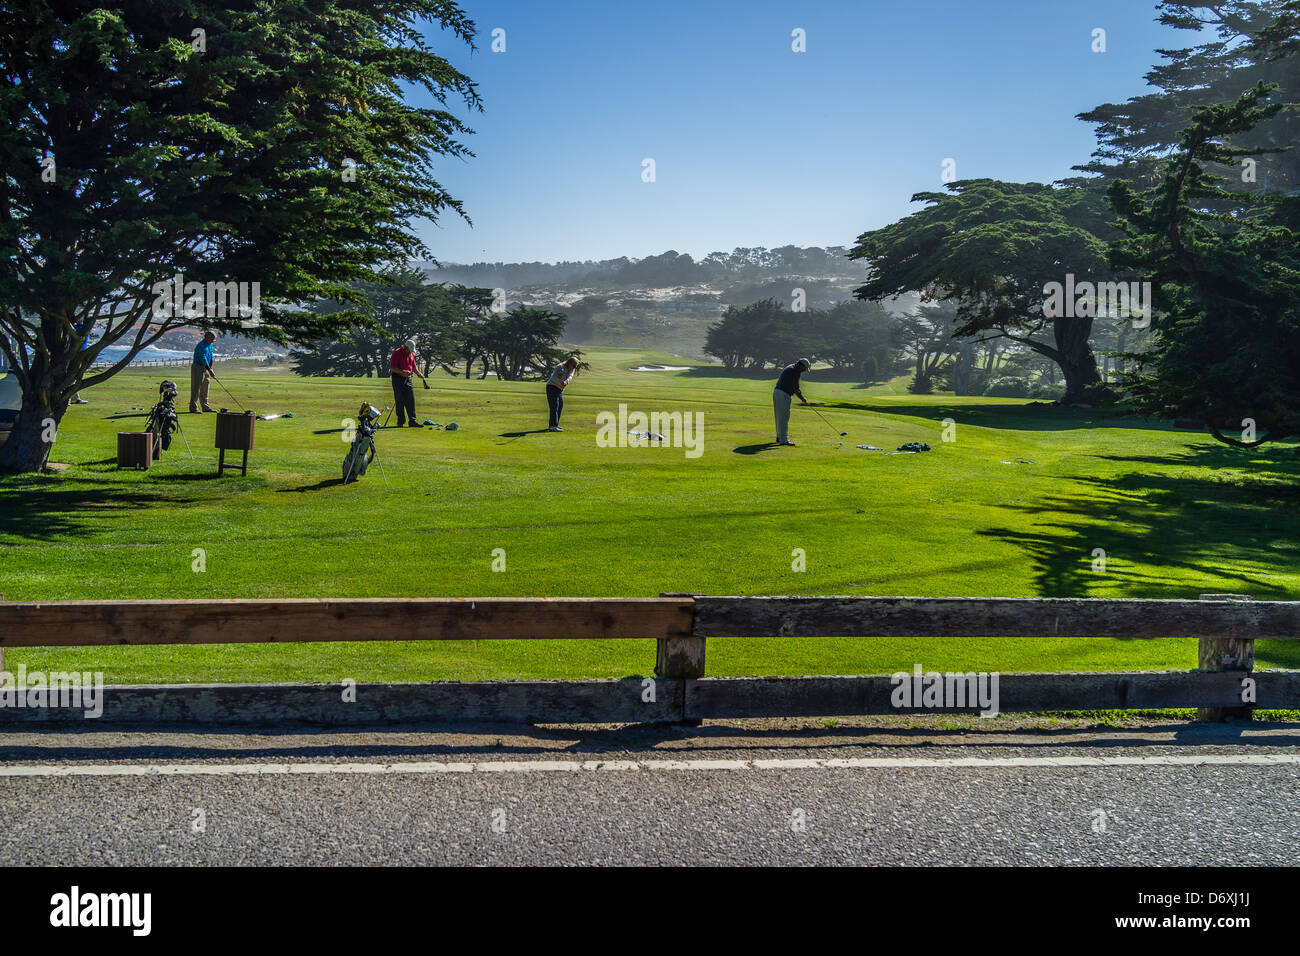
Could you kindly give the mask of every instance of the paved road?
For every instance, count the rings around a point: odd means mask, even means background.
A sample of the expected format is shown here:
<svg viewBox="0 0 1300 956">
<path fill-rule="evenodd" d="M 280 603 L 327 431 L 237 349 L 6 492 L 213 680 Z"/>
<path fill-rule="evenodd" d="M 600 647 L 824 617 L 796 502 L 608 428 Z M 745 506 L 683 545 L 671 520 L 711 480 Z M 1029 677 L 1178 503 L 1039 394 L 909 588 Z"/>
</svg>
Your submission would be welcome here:
<svg viewBox="0 0 1300 956">
<path fill-rule="evenodd" d="M 1 864 L 939 864 L 1123 864 L 1294 865 L 1300 829 L 1300 731 L 1281 727 L 1224 730 L 1173 728 L 1076 734 L 902 734 L 869 730 L 741 730 L 707 727 L 694 731 L 540 730 L 303 735 L 7 734 L 0 745 L 0 856 Z"/>
</svg>

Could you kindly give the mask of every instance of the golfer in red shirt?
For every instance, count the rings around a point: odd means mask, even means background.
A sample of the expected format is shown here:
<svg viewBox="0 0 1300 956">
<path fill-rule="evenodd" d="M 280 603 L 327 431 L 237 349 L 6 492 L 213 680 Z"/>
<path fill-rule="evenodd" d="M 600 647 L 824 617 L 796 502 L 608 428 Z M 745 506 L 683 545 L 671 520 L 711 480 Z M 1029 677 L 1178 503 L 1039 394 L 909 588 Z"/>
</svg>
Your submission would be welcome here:
<svg viewBox="0 0 1300 956">
<path fill-rule="evenodd" d="M 409 339 L 391 354 L 390 369 L 398 426 L 420 427 L 416 417 L 412 376 L 419 375 L 414 352 L 415 344 L 413 340 Z"/>
</svg>

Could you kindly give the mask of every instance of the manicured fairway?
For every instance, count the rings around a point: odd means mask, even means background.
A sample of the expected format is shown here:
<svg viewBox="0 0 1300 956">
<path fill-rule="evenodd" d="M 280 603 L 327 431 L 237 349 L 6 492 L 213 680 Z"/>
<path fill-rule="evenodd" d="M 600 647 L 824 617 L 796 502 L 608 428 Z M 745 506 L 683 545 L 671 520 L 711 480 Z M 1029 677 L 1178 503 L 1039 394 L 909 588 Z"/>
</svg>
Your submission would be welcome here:
<svg viewBox="0 0 1300 956">
<path fill-rule="evenodd" d="M 215 478 L 214 417 L 182 415 L 197 463 L 178 444 L 148 473 L 117 471 L 114 432 L 139 428 L 143 418 L 113 418 L 114 411 L 153 403 L 160 380 L 185 369 L 129 371 L 85 394 L 92 404 L 70 410 L 52 459 L 72 466 L 57 474 L 0 478 L 0 593 L 10 600 L 291 596 L 652 595 L 668 590 L 721 594 L 815 594 L 1194 597 L 1202 592 L 1238 592 L 1267 600 L 1300 596 L 1300 460 L 1293 445 L 1246 452 L 1222 448 L 1206 436 L 1097 412 L 1026 406 L 1023 400 L 909 396 L 895 385 L 866 389 L 816 369 L 804 380 L 832 427 L 798 406 L 791 417 L 796 448 L 770 448 L 772 374 L 744 379 L 713 368 L 682 372 L 627 372 L 643 362 L 693 364 L 662 353 L 592 349 L 592 368 L 567 391 L 563 434 L 547 434 L 543 386 L 436 376 L 416 396 L 419 417 L 461 424 L 459 432 L 386 429 L 378 437 L 388 488 L 377 468 L 356 484 L 341 486 L 342 422 L 365 399 L 382 406 L 392 398 L 387 380 L 301 379 L 286 371 L 224 364 L 223 378 L 243 404 L 261 413 L 293 412 L 294 418 L 259 423 L 248 477 Z M 125 648 L 11 651 L 7 663 L 103 670 L 112 682 L 619 676 L 650 671 L 655 653 L 650 642 L 481 642 L 473 643 Z M 1090 670 L 1192 668 L 1196 651 L 1191 641 L 775 640 L 709 642 L 709 674 L 867 673 L 908 669 Z M 703 412 L 703 454 L 691 459 L 682 448 L 597 447 L 596 415 L 628 410 Z M 1259 646 L 1260 666 L 1300 666 L 1300 647 L 1277 641 Z M 928 441 L 934 451 L 915 455 L 858 450 L 859 443 L 893 449 L 907 441 Z M 806 571 L 792 571 L 795 548 L 806 553 Z M 1093 570 L 1095 548 L 1106 551 L 1105 573 Z M 493 571 L 494 549 L 505 550 L 505 571 Z M 955 441 L 943 441 L 944 419 L 955 421 Z M 198 548 L 206 554 L 206 571 L 192 570 Z"/>
</svg>

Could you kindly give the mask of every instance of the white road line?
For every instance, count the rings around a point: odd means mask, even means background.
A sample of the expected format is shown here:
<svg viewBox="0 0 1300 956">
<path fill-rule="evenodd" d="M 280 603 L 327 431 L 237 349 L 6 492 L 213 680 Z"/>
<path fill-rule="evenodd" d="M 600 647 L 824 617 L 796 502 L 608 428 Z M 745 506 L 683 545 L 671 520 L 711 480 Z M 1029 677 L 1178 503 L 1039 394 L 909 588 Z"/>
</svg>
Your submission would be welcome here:
<svg viewBox="0 0 1300 956">
<path fill-rule="evenodd" d="M 1212 766 L 1300 766 L 1300 754 L 1237 754 L 1112 756 L 978 757 L 931 758 L 892 757 L 852 758 L 576 760 L 499 760 L 472 762 L 311 763 L 17 765 L 0 766 L 0 778 L 77 777 L 280 775 L 497 773 L 633 772 L 640 771 L 745 771 L 964 768 L 1078 768 Z"/>
</svg>

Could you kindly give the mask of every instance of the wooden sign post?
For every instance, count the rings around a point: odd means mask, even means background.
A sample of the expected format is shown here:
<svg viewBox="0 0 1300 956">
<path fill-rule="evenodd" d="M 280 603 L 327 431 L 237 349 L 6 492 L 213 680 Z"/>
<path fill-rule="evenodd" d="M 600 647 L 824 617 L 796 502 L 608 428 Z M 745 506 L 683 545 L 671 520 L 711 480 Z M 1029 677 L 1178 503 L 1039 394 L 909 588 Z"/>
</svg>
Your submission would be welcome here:
<svg viewBox="0 0 1300 956">
<path fill-rule="evenodd" d="M 220 451 L 219 458 L 218 477 L 222 475 L 226 467 L 237 468 L 246 476 L 249 450 L 253 448 L 254 442 L 255 416 L 250 410 L 240 414 L 232 413 L 223 408 L 218 412 L 216 422 L 216 446 Z M 242 465 L 225 465 L 224 456 L 227 449 L 243 451 Z"/>
<path fill-rule="evenodd" d="M 150 432 L 118 432 L 117 437 L 117 467 L 123 468 L 149 469 L 155 459 L 155 436 Z"/>
</svg>

